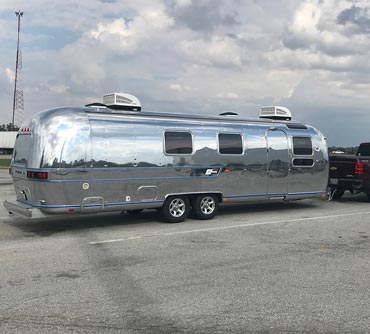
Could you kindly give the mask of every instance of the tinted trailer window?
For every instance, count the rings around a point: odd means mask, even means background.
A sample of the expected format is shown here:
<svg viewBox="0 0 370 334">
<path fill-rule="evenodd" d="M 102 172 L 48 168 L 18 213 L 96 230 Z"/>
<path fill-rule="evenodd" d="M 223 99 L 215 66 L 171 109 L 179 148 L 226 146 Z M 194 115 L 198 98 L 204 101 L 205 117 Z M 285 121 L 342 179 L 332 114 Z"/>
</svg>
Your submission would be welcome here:
<svg viewBox="0 0 370 334">
<path fill-rule="evenodd" d="M 310 137 L 293 137 L 293 149 L 294 155 L 311 155 L 313 154 L 312 145 L 312 141 Z"/>
<path fill-rule="evenodd" d="M 18 134 L 16 140 L 14 151 L 14 163 L 25 164 L 27 164 L 30 151 L 31 139 L 31 135 L 27 134 Z"/>
<path fill-rule="evenodd" d="M 165 152 L 168 154 L 191 154 L 193 150 L 191 133 L 187 132 L 165 132 Z"/>
<path fill-rule="evenodd" d="M 219 153 L 222 154 L 242 154 L 243 152 L 242 138 L 240 134 L 227 134 L 223 133 L 225 134 L 220 134 L 218 135 L 219 147 Z"/>
</svg>

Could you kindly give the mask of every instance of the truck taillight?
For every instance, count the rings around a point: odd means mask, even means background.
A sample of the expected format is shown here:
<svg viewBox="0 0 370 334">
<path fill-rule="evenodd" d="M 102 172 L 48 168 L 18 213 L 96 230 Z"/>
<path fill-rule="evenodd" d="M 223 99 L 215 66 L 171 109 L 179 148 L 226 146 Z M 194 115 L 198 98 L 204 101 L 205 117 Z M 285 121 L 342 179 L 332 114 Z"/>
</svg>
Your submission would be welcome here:
<svg viewBox="0 0 370 334">
<path fill-rule="evenodd" d="M 46 172 L 39 172 L 27 171 L 27 178 L 32 179 L 44 180 L 48 179 L 48 173 Z"/>
<path fill-rule="evenodd" d="M 355 174 L 358 175 L 363 175 L 364 173 L 364 166 L 362 162 L 357 162 L 355 165 Z"/>
</svg>

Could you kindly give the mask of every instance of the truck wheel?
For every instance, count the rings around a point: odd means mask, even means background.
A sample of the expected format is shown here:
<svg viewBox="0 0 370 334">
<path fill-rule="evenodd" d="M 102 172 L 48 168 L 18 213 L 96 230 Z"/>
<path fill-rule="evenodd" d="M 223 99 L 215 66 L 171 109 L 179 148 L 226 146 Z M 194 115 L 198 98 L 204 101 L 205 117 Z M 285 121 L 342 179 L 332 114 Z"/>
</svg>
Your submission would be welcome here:
<svg viewBox="0 0 370 334">
<path fill-rule="evenodd" d="M 187 217 L 189 213 L 190 209 L 190 203 L 188 198 L 187 197 L 179 196 L 172 196 L 168 198 L 167 198 L 164 204 L 161 209 L 162 214 L 165 221 L 171 223 L 178 223 L 184 221 Z"/>
<path fill-rule="evenodd" d="M 204 195 L 199 195 L 194 199 L 192 203 L 193 213 L 196 218 L 203 220 L 211 219 L 215 216 L 218 211 L 219 206 L 219 202 L 217 196 L 210 194 L 202 194 Z"/>
</svg>

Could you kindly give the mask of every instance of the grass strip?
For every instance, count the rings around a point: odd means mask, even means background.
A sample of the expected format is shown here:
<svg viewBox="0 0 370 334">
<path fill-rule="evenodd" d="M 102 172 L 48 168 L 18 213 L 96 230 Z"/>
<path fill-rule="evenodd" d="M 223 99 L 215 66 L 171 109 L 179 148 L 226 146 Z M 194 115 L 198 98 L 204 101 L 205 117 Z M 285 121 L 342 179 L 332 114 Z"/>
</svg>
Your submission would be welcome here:
<svg viewBox="0 0 370 334">
<path fill-rule="evenodd" d="M 6 168 L 10 166 L 11 159 L 1 159 L 0 157 L 0 169 L 1 167 Z"/>
</svg>

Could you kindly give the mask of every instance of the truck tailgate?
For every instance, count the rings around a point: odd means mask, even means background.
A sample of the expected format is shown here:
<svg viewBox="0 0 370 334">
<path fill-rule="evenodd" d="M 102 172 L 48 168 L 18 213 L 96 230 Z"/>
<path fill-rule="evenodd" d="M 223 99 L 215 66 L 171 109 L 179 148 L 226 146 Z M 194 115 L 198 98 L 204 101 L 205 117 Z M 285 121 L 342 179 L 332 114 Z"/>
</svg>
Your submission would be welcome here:
<svg viewBox="0 0 370 334">
<path fill-rule="evenodd" d="M 355 166 L 358 159 L 355 155 L 331 155 L 329 161 L 330 161 L 330 165 L 329 174 L 330 178 L 341 179 L 355 178 Z"/>
</svg>

